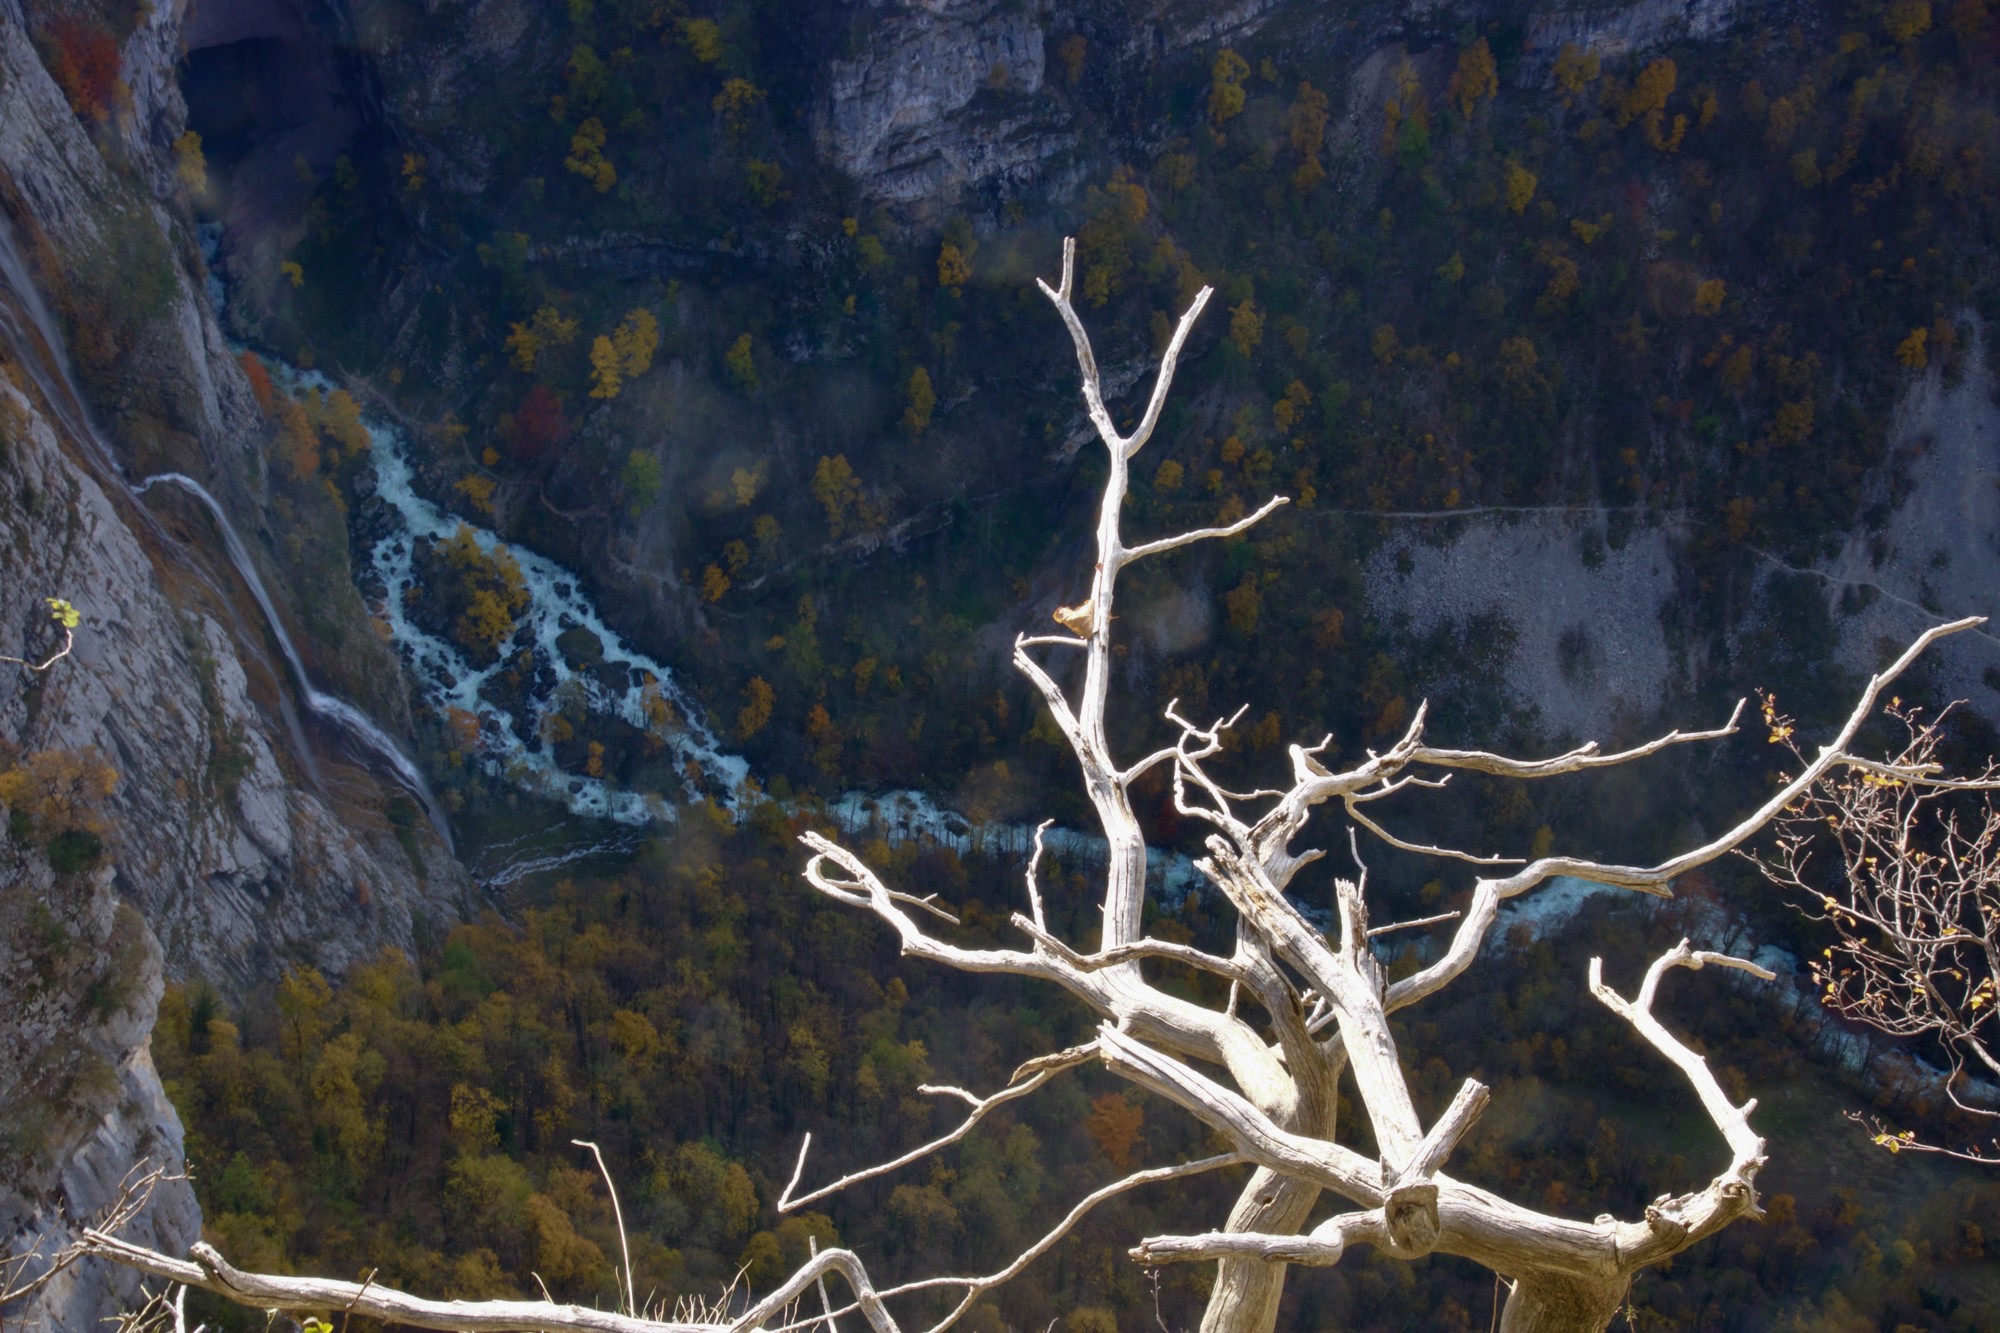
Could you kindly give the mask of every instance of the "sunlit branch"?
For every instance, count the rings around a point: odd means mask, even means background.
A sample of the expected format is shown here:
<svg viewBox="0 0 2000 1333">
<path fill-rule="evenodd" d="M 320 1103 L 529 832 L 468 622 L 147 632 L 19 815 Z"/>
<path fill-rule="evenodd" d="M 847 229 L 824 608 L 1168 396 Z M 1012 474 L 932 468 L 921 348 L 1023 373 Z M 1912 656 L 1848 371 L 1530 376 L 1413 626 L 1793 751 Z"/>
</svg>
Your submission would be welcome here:
<svg viewBox="0 0 2000 1333">
<path fill-rule="evenodd" d="M 885 1300 L 927 1290 L 966 1288 L 966 1294 L 957 1306 L 927 1333 L 941 1333 L 959 1319 L 981 1295 L 1012 1279 L 1069 1233 L 1098 1203 L 1143 1185 L 1184 1178 L 1223 1168 L 1247 1164 L 1246 1156 L 1230 1152 L 1182 1164 L 1138 1171 L 1096 1190 L 1079 1200 L 1057 1225 L 1003 1268 L 982 1277 L 932 1277 L 881 1290 L 878 1295 Z M 819 1322 L 817 1318 L 774 1329 L 769 1333 L 784 1333 Z M 832 1311 L 835 1318 L 860 1308 L 856 1303 Z"/>
<path fill-rule="evenodd" d="M 1130 1251 L 1131 1257 L 1142 1264 L 1153 1265 L 1180 1262 L 1243 1258 L 1294 1263 L 1322 1267 L 1337 1264 L 1350 1244 L 1367 1243 L 1387 1249 L 1389 1235 L 1380 1208 L 1335 1215 L 1301 1235 L 1277 1235 L 1249 1232 L 1210 1232 L 1197 1235 L 1148 1237 Z"/>
<path fill-rule="evenodd" d="M 1738 1106 L 1727 1097 L 1705 1060 L 1668 1031 L 1651 1012 L 1661 979 L 1670 968 L 1682 967 L 1697 971 L 1710 964 L 1742 971 L 1770 982 L 1776 975 L 1757 964 L 1720 953 L 1693 949 L 1685 939 L 1678 946 L 1654 961 L 1648 969 L 1637 998 L 1629 1002 L 1603 982 L 1601 958 L 1590 959 L 1590 989 L 1595 997 L 1626 1021 L 1644 1039 L 1683 1072 L 1734 1155 L 1728 1175 L 1747 1190 L 1763 1162 L 1764 1140 L 1749 1127 L 1748 1116 L 1757 1106 L 1754 1098 Z"/>
<path fill-rule="evenodd" d="M 1005 1088 L 982 1098 L 958 1088 L 924 1085 L 917 1090 L 935 1095 L 952 1095 L 969 1102 L 973 1109 L 957 1128 L 892 1160 L 847 1175 L 812 1192 L 794 1198 L 793 1193 L 802 1174 L 811 1141 L 810 1132 L 804 1137 L 792 1178 L 775 1205 L 780 1213 L 790 1212 L 838 1192 L 854 1184 L 887 1174 L 962 1140 L 993 1110 L 1030 1094 L 1059 1073 L 1086 1063 L 1096 1054 L 1096 1043 L 1090 1042 L 1026 1061 L 1014 1072 Z"/>
<path fill-rule="evenodd" d="M 1176 962 L 1246 985 L 1255 986 L 1256 982 L 1248 968 L 1188 945 L 1163 940 L 1145 939 L 1087 954 L 1081 953 L 1049 933 L 1034 921 L 1017 913 L 1010 918 L 1013 924 L 1067 964 L 1081 972 L 1096 971 L 1132 960 L 1155 959 Z"/>
<path fill-rule="evenodd" d="M 1228 525 L 1195 530 L 1143 543 L 1124 552 L 1124 561 L 1128 564 L 1145 557 L 1191 544 L 1196 541 L 1231 537 L 1249 529 L 1280 507 L 1289 503 L 1289 497 L 1275 496 L 1252 513 Z"/>
<path fill-rule="evenodd" d="M 159 1277 L 212 1292 L 253 1308 L 280 1311 L 348 1311 L 359 1316 L 412 1327 L 468 1333 L 516 1333 L 520 1330 L 550 1330 L 559 1333 L 711 1333 L 715 1325 L 659 1321 L 573 1305 L 528 1301 L 438 1301 L 412 1296 L 385 1286 L 328 1279 L 247 1273 L 232 1267 L 212 1246 L 200 1241 L 190 1248 L 191 1260 L 175 1259 L 92 1228 L 83 1233 L 82 1250 L 85 1256 L 108 1258 Z M 892 1333 L 893 1325 L 877 1325 L 886 1333 Z"/>
<path fill-rule="evenodd" d="M 45 672 L 72 652 L 74 645 L 74 631 L 65 628 L 63 643 L 60 649 L 39 663 L 23 658 L 0 654 L 0 663 L 14 664 L 22 667 L 31 672 L 38 673 Z"/>
</svg>

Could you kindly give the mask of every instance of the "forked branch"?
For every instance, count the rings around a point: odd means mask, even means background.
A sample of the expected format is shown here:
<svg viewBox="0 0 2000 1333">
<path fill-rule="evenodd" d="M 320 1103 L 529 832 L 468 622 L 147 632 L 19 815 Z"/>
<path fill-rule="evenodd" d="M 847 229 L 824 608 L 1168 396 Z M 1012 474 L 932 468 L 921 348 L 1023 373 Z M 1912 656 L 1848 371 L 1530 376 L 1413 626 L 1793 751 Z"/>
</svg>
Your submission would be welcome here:
<svg viewBox="0 0 2000 1333">
<path fill-rule="evenodd" d="M 965 1138 L 988 1114 L 1009 1102 L 1027 1096 L 1057 1074 L 1088 1062 L 1097 1053 L 1094 1041 L 1035 1058 L 1018 1067 L 1006 1088 L 982 1098 L 956 1088 L 925 1085 L 917 1090 L 934 1095 L 953 1095 L 969 1102 L 973 1108 L 957 1128 L 894 1159 L 844 1176 L 829 1184 L 797 1197 L 793 1193 L 801 1179 L 812 1139 L 811 1133 L 804 1135 L 793 1176 L 775 1205 L 780 1214 L 789 1212 L 839 1192 L 856 1183 L 892 1172 L 937 1152 Z"/>
<path fill-rule="evenodd" d="M 1703 1058 L 1674 1036 L 1653 1014 L 1652 1008 L 1661 980 L 1668 971 L 1681 966 L 1695 971 L 1709 965 L 1736 969 L 1770 982 L 1775 974 L 1755 963 L 1713 951 L 1695 950 L 1686 939 L 1651 964 L 1635 1000 L 1627 1001 L 1603 981 L 1601 958 L 1592 957 L 1588 968 L 1592 995 L 1625 1020 L 1649 1044 L 1680 1069 L 1729 1146 L 1733 1157 L 1727 1170 L 1716 1178 L 1708 1192 L 1720 1197 L 1710 1222 L 1717 1227 L 1738 1211 L 1756 1211 L 1754 1179 L 1764 1163 L 1765 1140 L 1749 1126 L 1748 1118 L 1758 1105 L 1754 1097 L 1739 1106 L 1728 1097 Z"/>
</svg>

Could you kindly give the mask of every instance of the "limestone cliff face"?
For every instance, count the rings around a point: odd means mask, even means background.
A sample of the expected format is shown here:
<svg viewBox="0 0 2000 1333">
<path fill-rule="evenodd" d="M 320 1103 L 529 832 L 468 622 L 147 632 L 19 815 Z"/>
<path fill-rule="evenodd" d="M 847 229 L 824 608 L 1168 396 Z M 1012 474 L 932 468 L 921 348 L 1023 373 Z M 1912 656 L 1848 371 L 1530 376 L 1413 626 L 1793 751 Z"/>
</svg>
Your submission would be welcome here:
<svg viewBox="0 0 2000 1333">
<path fill-rule="evenodd" d="M 149 1039 L 163 985 L 161 947 L 137 912 L 113 893 L 111 870 L 59 875 L 41 855 L 14 842 L 4 830 L 8 812 L 0 807 L 0 993 L 8 1000 L 9 1034 L 0 1047 L 0 1239 L 16 1254 L 54 1254 L 77 1222 L 94 1220 L 118 1200 L 129 1173 L 142 1161 L 177 1169 L 183 1157 L 182 1128 L 151 1061 Z M 89 1263 L 67 1269 L 43 1290 L 31 1314 L 54 1328 L 84 1330 L 136 1302 L 138 1275 L 105 1264 Z M 179 1179 L 160 1184 L 122 1233 L 144 1243 L 179 1253 L 199 1235 L 200 1217 L 190 1185 Z"/>
<path fill-rule="evenodd" d="M 856 178 L 881 202 L 906 205 L 948 200 L 973 185 L 1017 186 L 1034 177 L 1047 162 L 1075 148 L 1075 137 L 1045 83 L 1044 16 L 1025 6 L 981 0 L 946 0 L 931 5 L 886 5 L 869 11 L 864 50 L 856 57 L 831 63 L 814 122 L 815 141 L 822 155 Z"/>
<path fill-rule="evenodd" d="M 112 834 L 122 889 L 140 905 L 165 945 L 169 970 L 241 983 L 286 956 L 313 957 L 335 971 L 386 942 L 408 941 L 415 918 L 454 911 L 464 876 L 431 842 L 352 808 L 381 807 L 382 797 L 336 798 L 359 779 L 323 736 L 306 732 L 258 610 L 225 559 L 208 516 L 166 493 L 134 498 L 128 480 L 170 468 L 196 476 L 220 497 L 255 556 L 266 491 L 263 417 L 207 303 L 167 151 L 185 120 L 172 70 L 180 52 L 179 6 L 151 9 L 121 49 L 132 111 L 91 129 L 77 118 L 43 65 L 16 0 L 0 0 L 0 197 L 27 258 L 8 275 L 12 373 L 0 386 L 9 444 L 0 465 L 0 519 L 14 539 L 0 581 L 0 651 L 18 652 L 37 624 L 40 597 L 64 594 L 84 612 L 77 653 L 56 672 L 0 680 L 0 735 L 24 751 L 97 745 L 122 773 Z M 60 331 L 23 285 L 53 277 L 89 296 L 93 264 L 122 263 L 154 286 L 151 317 L 118 323 L 107 367 L 91 381 L 112 428 L 100 433 L 77 397 Z M 406 705 L 384 649 L 360 654 L 376 696 L 360 700 L 394 722 Z M 75 337 L 99 336 L 72 307 Z"/>
<path fill-rule="evenodd" d="M 333 973 L 463 912 L 468 880 L 424 824 L 390 820 L 397 795 L 302 711 L 265 619 L 206 513 L 172 490 L 134 495 L 130 481 L 169 469 L 199 478 L 232 516 L 295 638 L 305 639 L 278 559 L 263 448 L 269 429 L 211 311 L 171 152 L 185 118 L 176 82 L 185 7 L 173 0 L 145 7 L 119 47 L 126 100 L 100 123 L 78 116 L 43 63 L 44 16 L 16 0 L 0 3 L 0 436 L 0 654 L 24 656 L 53 644 L 43 597 L 66 596 L 83 613 L 74 652 L 43 674 L 0 664 L 0 769 L 42 752 L 97 753 L 120 777 L 102 812 L 106 853 L 100 869 L 59 874 L 29 811 L 0 815 L 0 1251 L 22 1251 L 101 1210 L 139 1160 L 181 1168 L 181 1129 L 152 1069 L 148 1042 L 164 977 L 202 975 L 233 991 L 300 959 Z M 317 683 L 350 695 L 394 730 L 408 711 L 391 657 L 361 627 L 340 654 L 301 643 Z M 8 1315 L 82 1333 L 137 1289 L 115 1273 L 81 1266 Z M 201 1219 L 184 1183 L 162 1189 L 128 1234 L 176 1251 L 196 1237 Z"/>
<path fill-rule="evenodd" d="M 1081 40 L 1084 59 L 1113 72 L 1092 79 L 1097 91 L 1144 75 L 1145 68 L 1195 44 L 1252 33 L 1277 6 L 1277 0 L 1195 5 L 1166 0 L 1138 6 L 1020 4 L 1012 0 L 879 0 L 856 7 L 849 19 L 853 55 L 827 63 L 812 121 L 817 152 L 849 174 L 872 200 L 921 216 L 952 205 L 971 192 L 1004 199 L 1035 183 L 1056 181 L 1091 153 L 1075 131 L 1072 98 L 1090 94 L 1077 86 L 1078 73 L 1051 70 L 1050 38 L 1063 33 Z"/>
<path fill-rule="evenodd" d="M 8 420 L 6 460 L 0 467 L 0 527 L 17 537 L 0 584 L 0 650 L 18 657 L 43 644 L 44 595 L 67 595 L 84 615 L 75 652 L 46 673 L 0 672 L 0 735 L 24 753 L 95 746 L 120 774 L 108 838 L 117 863 L 119 887 L 139 906 L 165 946 L 171 971 L 237 985 L 272 972 L 288 958 L 307 958 L 334 972 L 390 943 L 408 943 L 418 917 L 446 920 L 457 912 L 461 875 L 427 838 L 406 830 L 407 852 L 386 820 L 335 800 L 332 793 L 365 777 L 348 769 L 285 703 L 282 668 L 263 652 L 263 629 L 222 562 L 176 565 L 177 543 L 141 502 L 78 466 L 26 393 L 0 381 L 0 416 Z M 200 523 L 187 524 L 190 541 L 212 538 Z"/>
</svg>

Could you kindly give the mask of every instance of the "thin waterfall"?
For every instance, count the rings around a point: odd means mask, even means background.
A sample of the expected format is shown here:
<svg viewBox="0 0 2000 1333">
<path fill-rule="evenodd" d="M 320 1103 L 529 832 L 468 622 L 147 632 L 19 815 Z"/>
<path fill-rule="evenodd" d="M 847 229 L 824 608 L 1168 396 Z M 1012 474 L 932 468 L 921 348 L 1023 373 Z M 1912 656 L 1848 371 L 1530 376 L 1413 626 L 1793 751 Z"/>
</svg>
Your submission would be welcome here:
<svg viewBox="0 0 2000 1333">
<path fill-rule="evenodd" d="M 228 559 L 256 603 L 307 710 L 353 740 L 417 798 L 448 850 L 453 844 L 448 824 L 420 769 L 396 741 L 353 704 L 315 687 L 249 552 L 217 499 L 195 479 L 179 473 L 162 473 L 131 485 L 104 436 L 97 430 L 73 377 L 58 328 L 19 250 L 10 225 L 0 217 L 0 282 L 14 299 L 0 302 L 0 333 L 22 354 L 21 361 L 70 435 L 92 453 L 93 461 L 137 498 L 157 485 L 173 486 L 195 497 L 208 512 L 221 536 Z"/>
<path fill-rule="evenodd" d="M 388 734 L 359 709 L 339 697 L 320 690 L 311 684 L 304 664 L 248 552 L 218 501 L 197 480 L 180 473 L 169 472 L 151 476 L 131 488 L 136 496 L 160 485 L 174 486 L 195 497 L 209 513 L 223 539 L 227 555 L 261 611 L 308 710 L 341 728 L 384 762 L 399 782 L 418 796 L 434 826 L 450 848 L 451 834 L 421 771 Z"/>
</svg>

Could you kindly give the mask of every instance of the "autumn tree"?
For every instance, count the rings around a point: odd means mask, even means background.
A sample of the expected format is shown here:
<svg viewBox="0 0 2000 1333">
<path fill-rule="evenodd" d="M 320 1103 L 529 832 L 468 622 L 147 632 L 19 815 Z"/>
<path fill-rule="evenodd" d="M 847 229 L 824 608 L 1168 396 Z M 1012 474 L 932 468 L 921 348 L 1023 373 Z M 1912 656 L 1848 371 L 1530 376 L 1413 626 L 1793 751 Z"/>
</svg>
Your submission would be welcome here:
<svg viewBox="0 0 2000 1333">
<path fill-rule="evenodd" d="M 462 523 L 451 535 L 437 542 L 434 556 L 440 568 L 451 576 L 449 595 L 456 612 L 452 625 L 452 637 L 463 647 L 489 661 L 514 633 L 516 616 L 527 606 L 529 595 L 517 561 L 502 545 L 486 549 L 473 529 Z"/>
<path fill-rule="evenodd" d="M 824 510 L 829 534 L 834 540 L 842 537 L 852 525 L 868 521 L 868 507 L 861 483 L 844 453 L 829 457 L 823 456 L 816 467 L 810 490 Z"/>
<path fill-rule="evenodd" d="M 544 386 L 538 384 L 531 388 L 514 412 L 502 416 L 499 426 L 500 437 L 517 463 L 527 464 L 537 461 L 552 447 L 567 437 L 570 427 L 559 398 Z"/>
<path fill-rule="evenodd" d="M 1497 64 L 1486 39 L 1482 36 L 1462 50 L 1448 85 L 1447 99 L 1463 118 L 1470 121 L 1482 102 L 1492 100 L 1498 93 Z"/>
<path fill-rule="evenodd" d="M 1288 139 L 1301 160 L 1292 177 L 1293 186 L 1303 194 L 1324 178 L 1325 172 L 1319 159 L 1328 123 L 1329 100 L 1326 94 L 1315 88 L 1311 83 L 1302 81 L 1288 113 Z"/>
<path fill-rule="evenodd" d="M 120 78 L 120 56 L 116 40 L 99 25 L 66 15 L 53 21 L 47 33 L 54 52 L 49 68 L 77 116 L 95 122 L 104 122 L 129 94 Z"/>
<path fill-rule="evenodd" d="M 743 391 L 754 393 L 759 387 L 759 378 L 755 363 L 752 334 L 745 332 L 738 337 L 727 350 L 724 357 L 724 367 L 731 380 Z"/>
<path fill-rule="evenodd" d="M 573 136 L 569 152 L 564 161 L 565 169 L 589 181 L 598 194 L 606 193 L 616 185 L 618 177 L 616 167 L 603 153 L 608 140 L 607 132 L 601 120 L 594 116 L 583 121 Z"/>
<path fill-rule="evenodd" d="M 1249 76 L 1250 66 L 1235 50 L 1225 48 L 1217 56 L 1211 69 L 1211 82 L 1208 101 L 1208 113 L 1211 120 L 1219 126 L 1241 114 L 1245 106 L 1246 98 L 1243 82 Z"/>
<path fill-rule="evenodd" d="M 1889 1125 L 1873 1113 L 1849 1112 L 1849 1118 L 1869 1126 L 1874 1143 L 1893 1151 L 1932 1152 L 1984 1163 L 2000 1162 L 2000 1102 L 1972 1096 L 1968 1081 L 2000 1082 L 2000 800 L 2000 765 L 1968 778 L 1951 778 L 1940 760 L 1946 722 L 1893 698 L 1888 711 L 1901 743 L 1878 764 L 1824 775 L 1781 814 L 1776 848 L 1753 859 L 1804 915 L 1824 928 L 1832 942 L 1809 964 L 1820 1003 L 1834 1014 L 1942 1055 L 1949 1072 L 1944 1091 L 1954 1106 L 1993 1131 L 1984 1145 L 1944 1144 Z M 1763 716 L 1772 742 L 1786 746 L 1796 762 L 1805 763 L 1792 722 L 1766 697 Z"/>
<path fill-rule="evenodd" d="M 579 322 L 573 317 L 566 317 L 553 305 L 544 305 L 527 321 L 512 323 L 504 344 L 515 369 L 532 373 L 536 369 L 540 356 L 545 350 L 566 346 L 577 337 Z"/>
<path fill-rule="evenodd" d="M 936 404 L 936 397 L 930 374 L 926 368 L 918 366 L 912 372 L 907 383 L 907 405 L 902 420 L 903 428 L 913 437 L 920 435 L 929 426 Z"/>
</svg>

